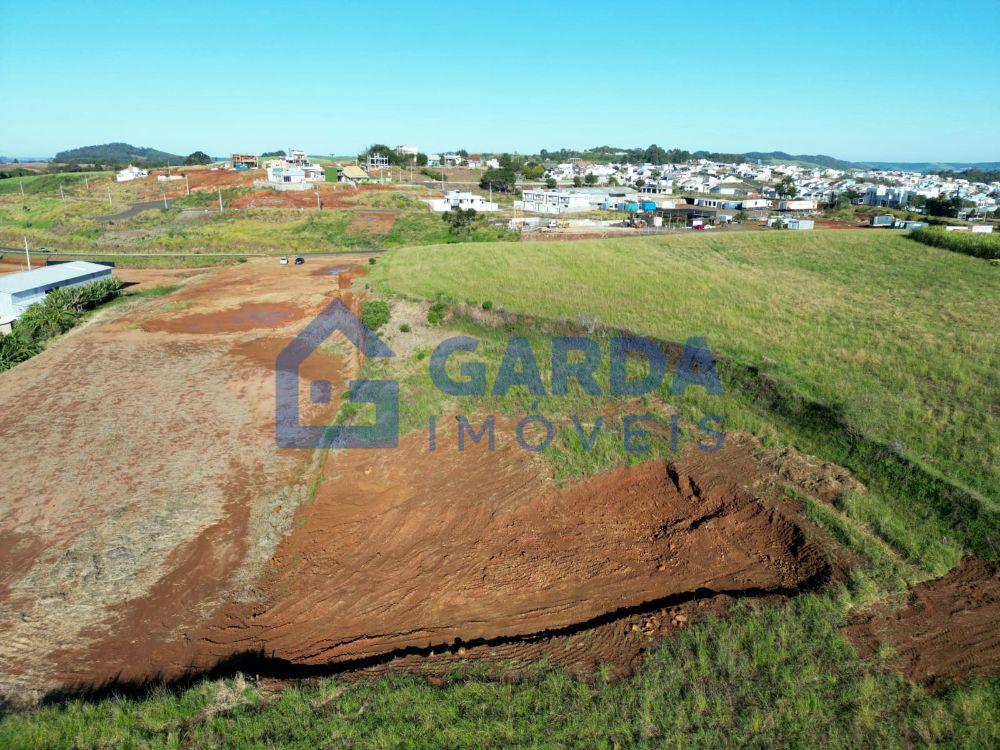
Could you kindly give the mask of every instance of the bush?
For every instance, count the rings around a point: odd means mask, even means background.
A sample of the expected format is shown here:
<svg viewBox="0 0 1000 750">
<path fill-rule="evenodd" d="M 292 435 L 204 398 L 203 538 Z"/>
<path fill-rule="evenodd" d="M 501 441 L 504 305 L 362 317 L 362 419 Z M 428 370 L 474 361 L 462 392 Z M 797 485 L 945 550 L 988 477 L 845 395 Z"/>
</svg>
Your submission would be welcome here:
<svg viewBox="0 0 1000 750">
<path fill-rule="evenodd" d="M 368 260 L 369 265 L 375 265 L 376 263 L 376 258 L 372 257 L 369 257 Z"/>
<path fill-rule="evenodd" d="M 447 308 L 444 302 L 438 301 L 431 305 L 428 311 L 427 316 L 428 323 L 431 325 L 441 325 L 443 322 Z"/>
<path fill-rule="evenodd" d="M 399 326 L 399 331 L 403 333 L 408 333 L 412 330 L 410 325 L 406 323 L 404 323 Z"/>
<path fill-rule="evenodd" d="M 962 232 L 948 231 L 938 227 L 927 227 L 911 231 L 909 237 L 924 244 L 949 250 L 985 259 L 1000 259 L 1000 236 L 992 234 L 974 234 L 970 232 Z"/>
<path fill-rule="evenodd" d="M 82 313 L 119 296 L 122 286 L 118 280 L 107 279 L 72 288 L 54 290 L 46 296 L 44 300 L 29 306 L 12 327 L 10 335 L 0 335 L 0 372 L 6 370 L 38 353 L 44 342 L 67 331 L 78 323 Z"/>
<path fill-rule="evenodd" d="M 493 309 L 493 304 L 491 300 L 485 300 L 482 304 L 482 309 L 485 311 L 489 311 Z"/>
<path fill-rule="evenodd" d="M 372 331 L 377 331 L 389 321 L 390 315 L 388 304 L 380 300 L 367 300 L 361 302 L 360 308 L 361 312 L 361 319 L 364 325 Z"/>
</svg>

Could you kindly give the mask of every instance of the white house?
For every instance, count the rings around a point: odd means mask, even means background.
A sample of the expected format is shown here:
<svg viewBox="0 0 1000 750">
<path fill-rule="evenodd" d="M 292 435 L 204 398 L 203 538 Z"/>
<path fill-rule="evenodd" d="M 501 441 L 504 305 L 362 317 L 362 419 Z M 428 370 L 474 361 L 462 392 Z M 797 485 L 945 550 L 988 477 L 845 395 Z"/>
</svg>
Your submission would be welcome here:
<svg viewBox="0 0 1000 750">
<path fill-rule="evenodd" d="M 307 164 L 300 166 L 269 166 L 266 171 L 267 177 L 264 186 L 282 190 L 303 190 L 310 189 L 314 184 L 325 181 L 325 171 L 320 165 Z M 260 181 L 255 181 L 256 186 Z"/>
<path fill-rule="evenodd" d="M 494 212 L 500 209 L 496 202 L 487 201 L 483 197 L 470 192 L 453 190 L 446 193 L 443 199 L 425 199 L 432 210 L 438 212 L 444 212 L 455 209 L 473 209 L 478 212 Z"/>
<path fill-rule="evenodd" d="M 149 173 L 148 170 L 138 168 L 130 164 L 125 168 L 116 173 L 116 182 L 122 182 L 131 181 L 135 179 L 147 177 Z"/>
<path fill-rule="evenodd" d="M 780 200 L 778 208 L 783 211 L 805 211 L 816 210 L 817 206 L 816 201 L 802 199 L 804 200 Z"/>
<path fill-rule="evenodd" d="M 523 193 L 522 207 L 526 212 L 557 214 L 567 212 L 587 211 L 591 209 L 591 199 L 590 194 L 566 190 L 532 190 L 526 189 Z"/>
<path fill-rule="evenodd" d="M 419 151 L 416 147 L 405 145 L 400 145 L 396 147 L 396 153 L 401 156 L 410 156 L 414 157 L 418 155 Z"/>
</svg>

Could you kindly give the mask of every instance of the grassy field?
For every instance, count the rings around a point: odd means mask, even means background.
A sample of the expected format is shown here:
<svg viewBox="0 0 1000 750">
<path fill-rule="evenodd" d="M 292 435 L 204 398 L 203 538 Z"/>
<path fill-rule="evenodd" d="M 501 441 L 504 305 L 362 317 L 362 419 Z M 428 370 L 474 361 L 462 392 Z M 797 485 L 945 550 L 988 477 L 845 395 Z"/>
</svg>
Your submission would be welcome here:
<svg viewBox="0 0 1000 750">
<path fill-rule="evenodd" d="M 1000 417 L 994 408 L 1000 382 L 995 322 L 1000 316 L 997 269 L 982 261 L 927 247 L 898 236 L 862 231 L 798 233 L 744 233 L 721 236 L 686 235 L 579 243 L 530 243 L 401 249 L 378 263 L 370 282 L 379 290 L 431 298 L 441 294 L 456 301 L 489 299 L 505 310 L 570 321 L 595 322 L 673 341 L 704 335 L 715 352 L 788 384 L 804 398 L 826 405 L 854 430 L 894 448 L 919 467 L 990 503 L 1000 495 Z"/>
<path fill-rule="evenodd" d="M 675 341 L 703 335 L 717 356 L 725 395 L 710 397 L 697 387 L 674 399 L 663 390 L 643 399 L 643 407 L 695 420 L 699 414 L 722 414 L 727 430 L 749 430 L 774 446 L 790 445 L 850 468 L 870 492 L 844 497 L 834 506 L 804 500 L 804 513 L 850 550 L 857 562 L 845 581 L 774 607 L 745 603 L 730 617 L 700 624 L 660 644 L 634 676 L 617 683 L 581 681 L 545 667 L 514 681 L 502 667 L 458 669 L 441 689 L 412 676 L 351 683 L 328 678 L 282 690 L 241 680 L 212 681 L 143 698 L 64 703 L 7 717 L 0 726 L 0 747 L 500 747 L 745 747 L 986 747 L 1000 744 L 1000 679 L 967 683 L 936 691 L 909 684 L 889 665 L 890 653 L 861 662 L 837 630 L 855 611 L 951 569 L 965 553 L 997 558 L 1000 457 L 996 320 L 1000 318 L 999 269 L 990 262 L 915 243 L 897 234 L 861 231 L 687 235 L 571 243 L 498 243 L 399 248 L 380 258 L 363 284 L 384 296 L 441 300 L 450 309 L 443 332 L 476 336 L 492 384 L 509 335 L 528 337 L 538 357 L 543 382 L 550 384 L 547 341 L 561 320 L 595 330 L 605 354 L 598 382 L 607 383 L 607 326 Z M 556 418 L 591 412 L 606 402 L 574 391 L 567 397 L 531 398 L 519 389 L 467 405 L 441 396 L 427 376 L 427 346 L 388 363 L 369 359 L 368 373 L 400 378 L 404 428 L 417 428 L 429 414 L 537 411 Z M 559 439 L 543 454 L 562 477 L 581 476 L 633 459 L 611 443 L 589 453 Z M 471 312 L 487 300 L 505 315 L 480 320 Z M 384 329 L 398 343 L 406 336 L 394 319 Z"/>
<path fill-rule="evenodd" d="M 233 211 L 254 193 L 250 187 L 225 187 L 220 190 L 225 211 L 217 212 L 219 192 L 203 190 L 175 198 L 170 208 L 157 207 L 110 223 L 99 218 L 123 211 L 130 203 L 158 198 L 159 192 L 147 185 L 113 184 L 107 173 L 94 173 L 89 191 L 84 189 L 85 175 L 48 175 L 24 178 L 25 194 L 22 198 L 15 179 L 0 181 L 0 245 L 17 248 L 26 236 L 32 247 L 53 249 L 63 252 L 194 253 L 203 254 L 222 253 L 277 254 L 384 248 L 406 245 L 510 239 L 510 234 L 483 221 L 469 235 L 459 238 L 449 234 L 449 227 L 418 198 L 424 191 L 407 186 L 385 191 L 366 191 L 348 196 L 336 205 L 319 211 L 311 208 L 247 206 Z M 107 187 L 112 191 L 113 205 L 104 196 Z M 66 198 L 59 195 L 61 184 Z"/>
</svg>

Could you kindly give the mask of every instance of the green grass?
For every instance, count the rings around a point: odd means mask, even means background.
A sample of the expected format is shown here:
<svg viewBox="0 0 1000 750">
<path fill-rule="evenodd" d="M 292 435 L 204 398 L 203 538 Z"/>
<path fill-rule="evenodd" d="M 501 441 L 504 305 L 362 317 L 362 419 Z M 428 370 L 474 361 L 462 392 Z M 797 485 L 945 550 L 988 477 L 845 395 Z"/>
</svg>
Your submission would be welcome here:
<svg viewBox="0 0 1000 750">
<path fill-rule="evenodd" d="M 994 234 L 983 234 L 967 232 L 951 232 L 939 227 L 927 227 L 913 231 L 910 235 L 911 238 L 924 244 L 949 250 L 985 259 L 1000 260 L 1000 235 Z"/>
<path fill-rule="evenodd" d="M 448 234 L 448 226 L 417 197 L 421 192 L 402 187 L 384 191 L 368 191 L 346 198 L 353 207 L 332 209 L 256 207 L 228 210 L 234 200 L 250 192 L 248 187 L 230 187 L 222 190 L 225 213 L 216 212 L 218 193 L 199 190 L 176 199 L 170 209 L 150 210 L 109 223 L 95 218 L 121 211 L 140 196 L 129 183 L 113 186 L 114 208 L 100 195 L 104 187 L 93 186 L 85 195 L 78 179 L 75 192 L 67 188 L 67 200 L 60 199 L 57 182 L 32 177 L 34 187 L 24 198 L 8 189 L 6 195 L 0 193 L 0 244 L 16 248 L 26 236 L 32 247 L 69 252 L 189 253 L 196 254 L 229 253 L 266 254 L 307 253 L 466 241 L 491 241 L 512 238 L 511 234 L 482 222 L 469 236 L 455 237 Z M 394 223 L 388 230 L 368 228 L 359 211 L 369 209 L 397 212 Z M 184 208 L 206 210 L 185 213 Z"/>
<path fill-rule="evenodd" d="M 994 408 L 1000 382 L 995 322 L 1000 316 L 996 269 L 983 262 L 927 247 L 898 236 L 861 231 L 809 232 L 809 234 L 745 233 L 720 236 L 672 236 L 579 243 L 492 244 L 398 249 L 373 268 L 369 282 L 379 290 L 431 298 L 442 293 L 454 299 L 491 299 L 500 309 L 564 320 L 590 320 L 673 341 L 703 334 L 714 351 L 787 385 L 801 399 L 823 405 L 855 431 L 892 448 L 925 471 L 984 498 L 1000 497 L 1000 417 Z"/>
<path fill-rule="evenodd" d="M 87 172 L 57 173 L 6 179 L 0 180 L 0 195 L 15 195 L 20 196 L 22 187 L 25 196 L 47 195 L 59 198 L 61 184 L 65 192 L 81 187 L 88 179 L 92 182 L 113 180 L 114 176 L 112 172 L 91 171 Z"/>
</svg>

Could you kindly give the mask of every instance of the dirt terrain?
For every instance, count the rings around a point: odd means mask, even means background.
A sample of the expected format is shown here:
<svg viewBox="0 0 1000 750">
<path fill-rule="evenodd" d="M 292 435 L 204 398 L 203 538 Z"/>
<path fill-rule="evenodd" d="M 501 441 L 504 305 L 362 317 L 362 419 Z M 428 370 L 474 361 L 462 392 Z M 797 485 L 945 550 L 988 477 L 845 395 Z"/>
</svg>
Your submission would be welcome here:
<svg viewBox="0 0 1000 750">
<path fill-rule="evenodd" d="M 15 703 L 36 699 L 47 691 L 195 676 L 222 663 L 250 665 L 256 672 L 296 676 L 331 670 L 377 671 L 443 665 L 457 659 L 545 659 L 587 674 L 600 662 L 626 673 L 653 640 L 743 598 L 778 600 L 819 586 L 842 570 L 828 543 L 783 500 L 784 484 L 824 501 L 864 489 L 846 471 L 790 450 L 773 450 L 738 434 L 715 454 L 700 451 L 623 468 L 566 487 L 555 484 L 549 467 L 498 426 L 496 451 L 473 443 L 458 451 L 453 424 L 442 418 L 433 452 L 424 433 L 407 434 L 393 450 L 318 451 L 278 449 L 275 444 L 275 359 L 322 307 L 337 299 L 356 309 L 349 285 L 362 257 L 282 266 L 272 259 L 213 269 L 174 271 L 115 269 L 125 282 L 183 285 L 171 295 L 119 304 L 70 332 L 39 355 L 0 376 L 0 435 L 7 466 L 0 478 L 0 696 Z M 360 361 L 337 334 L 309 355 L 300 368 L 303 381 L 329 380 L 333 399 L 313 404 L 308 388 L 300 388 L 299 407 L 305 424 L 329 424 Z"/>
<path fill-rule="evenodd" d="M 984 675 L 1000 673 L 1000 572 L 995 564 L 975 558 L 965 558 L 959 566 L 940 579 L 923 583 L 911 589 L 904 606 L 896 610 L 883 607 L 842 630 L 862 657 L 871 657 L 887 646 L 892 650 L 891 661 L 912 680 L 924 683 L 944 682 L 970 675 Z"/>
<path fill-rule="evenodd" d="M 0 477 L 0 547 L 6 555 L 0 578 L 0 676 L 3 692 L 17 696 L 56 685 L 60 650 L 85 648 L 136 622 L 136 636 L 153 643 L 186 624 L 195 625 L 222 600 L 228 600 L 265 561 L 283 534 L 296 504 L 307 495 L 312 456 L 301 451 L 276 451 L 274 440 L 274 356 L 294 335 L 300 318 L 313 315 L 339 293 L 336 278 L 314 272 L 318 264 L 284 267 L 270 260 L 194 273 L 182 290 L 163 298 L 119 305 L 70 333 L 36 357 L 0 375 L 0 441 L 10 464 Z M 304 367 L 338 383 L 350 374 L 335 346 L 309 357 Z M 300 407 L 309 418 L 328 419 L 336 405 L 314 406 L 305 394 Z M 159 601 L 155 618 L 135 621 L 133 603 Z M 277 307 L 282 316 L 256 317 L 246 300 Z M 140 280 L 154 273 L 162 284 L 164 272 L 118 270 L 124 280 Z M 220 323 L 213 329 L 198 316 L 218 314 Z"/>
</svg>

